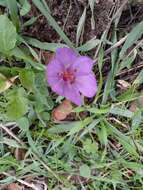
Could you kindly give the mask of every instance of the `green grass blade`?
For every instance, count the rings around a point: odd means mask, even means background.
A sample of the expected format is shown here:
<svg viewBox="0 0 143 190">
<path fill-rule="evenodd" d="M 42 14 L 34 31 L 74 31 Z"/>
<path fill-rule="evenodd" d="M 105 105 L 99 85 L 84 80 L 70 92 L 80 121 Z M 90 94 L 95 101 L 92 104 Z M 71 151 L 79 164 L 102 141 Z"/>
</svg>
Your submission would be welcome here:
<svg viewBox="0 0 143 190">
<path fill-rule="evenodd" d="M 8 9 L 9 9 L 9 11 L 12 21 L 16 27 L 17 29 L 18 31 L 20 27 L 19 17 L 18 14 L 18 10 L 17 1 L 15 0 L 6 0 Z"/>
<path fill-rule="evenodd" d="M 91 15 L 92 13 L 91 18 L 91 26 L 92 30 L 95 30 L 95 24 L 94 13 L 94 9 L 96 1 L 94 0 L 88 0 L 91 11 Z"/>
<path fill-rule="evenodd" d="M 76 46 L 78 46 L 81 35 L 82 34 L 84 30 L 84 26 L 86 17 L 86 6 L 85 8 L 82 15 L 79 20 L 77 28 L 76 39 Z"/>
<path fill-rule="evenodd" d="M 83 52 L 87 52 L 95 48 L 99 45 L 101 41 L 98 39 L 97 40 L 95 36 L 93 39 L 92 37 L 92 39 L 88 41 L 84 44 L 76 48 L 77 50 Z"/>
<path fill-rule="evenodd" d="M 50 51 L 55 52 L 57 48 L 62 47 L 64 47 L 67 46 L 61 43 L 54 43 L 42 42 L 34 38 L 28 37 L 26 37 L 24 36 L 25 41 L 30 45 L 37 48 Z"/>
<path fill-rule="evenodd" d="M 51 14 L 51 12 L 45 0 L 42 0 L 43 3 L 49 13 Z"/>
<path fill-rule="evenodd" d="M 120 55 L 120 58 L 125 54 L 126 50 L 130 47 L 140 38 L 143 33 L 143 21 L 141 22 L 134 27 L 130 33 L 129 33 L 124 45 L 123 46 L 122 48 L 119 57 Z"/>
<path fill-rule="evenodd" d="M 114 81 L 113 80 L 114 76 L 112 72 L 110 71 L 108 75 L 104 89 L 102 100 L 102 104 L 106 104 L 106 103 L 108 99 L 108 97 L 111 91 L 112 86 Z"/>
<path fill-rule="evenodd" d="M 5 0 L 0 0 L 0 6 L 6 7 L 6 5 L 7 5 Z"/>
</svg>

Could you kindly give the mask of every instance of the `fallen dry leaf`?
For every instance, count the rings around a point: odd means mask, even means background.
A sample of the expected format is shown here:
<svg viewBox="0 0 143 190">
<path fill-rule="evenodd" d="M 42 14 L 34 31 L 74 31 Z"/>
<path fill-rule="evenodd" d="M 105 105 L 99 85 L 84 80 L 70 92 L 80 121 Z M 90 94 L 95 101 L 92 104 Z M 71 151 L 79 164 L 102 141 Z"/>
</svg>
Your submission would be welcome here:
<svg viewBox="0 0 143 190">
<path fill-rule="evenodd" d="M 45 64 L 47 64 L 53 59 L 54 55 L 54 54 L 48 51 L 42 51 L 42 58 Z"/>
<path fill-rule="evenodd" d="M 0 93 L 4 92 L 5 91 L 11 87 L 16 79 L 19 77 L 17 76 L 7 79 L 4 75 L 3 76 L 0 72 L 0 78 L 2 82 L 2 83 L 0 87 Z"/>
<path fill-rule="evenodd" d="M 118 82 L 117 86 L 122 90 L 126 90 L 131 86 L 130 83 L 126 82 L 128 81 L 123 80 L 119 80 L 116 82 Z"/>
<path fill-rule="evenodd" d="M 135 101 L 132 102 L 130 107 L 129 110 L 133 112 L 136 112 L 139 106 L 139 105 L 143 107 L 143 96 L 140 96 L 139 100 Z"/>
<path fill-rule="evenodd" d="M 16 148 L 14 152 L 14 153 L 16 160 L 24 160 L 24 158 L 26 153 L 24 149 Z"/>
<path fill-rule="evenodd" d="M 64 100 L 61 105 L 60 105 L 56 108 L 53 110 L 52 115 L 53 119 L 59 121 L 64 120 L 72 111 L 73 107 L 70 101 L 68 100 Z"/>
<path fill-rule="evenodd" d="M 23 190 L 23 187 L 21 187 L 17 184 L 16 183 L 12 183 L 7 186 L 7 190 Z"/>
</svg>

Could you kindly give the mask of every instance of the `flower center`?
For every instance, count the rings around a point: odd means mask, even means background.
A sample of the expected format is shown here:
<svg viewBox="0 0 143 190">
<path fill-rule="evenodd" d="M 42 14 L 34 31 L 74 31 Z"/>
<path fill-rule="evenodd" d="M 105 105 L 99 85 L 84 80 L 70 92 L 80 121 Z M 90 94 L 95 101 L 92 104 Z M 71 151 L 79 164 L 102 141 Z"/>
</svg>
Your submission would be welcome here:
<svg viewBox="0 0 143 190">
<path fill-rule="evenodd" d="M 76 80 L 75 79 L 74 71 L 71 71 L 67 69 L 67 70 L 64 71 L 61 75 L 64 81 L 72 83 Z"/>
</svg>

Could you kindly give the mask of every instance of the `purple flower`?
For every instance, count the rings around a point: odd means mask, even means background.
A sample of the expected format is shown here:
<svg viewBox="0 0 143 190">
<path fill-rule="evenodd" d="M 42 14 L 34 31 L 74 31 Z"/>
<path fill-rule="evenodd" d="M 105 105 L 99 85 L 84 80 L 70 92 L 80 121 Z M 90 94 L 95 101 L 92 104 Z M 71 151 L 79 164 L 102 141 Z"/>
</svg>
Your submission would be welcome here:
<svg viewBox="0 0 143 190">
<path fill-rule="evenodd" d="M 96 94 L 97 88 L 97 84 L 94 73 L 92 71 L 93 64 L 93 60 L 86 56 L 80 56 L 71 49 L 66 47 L 62 48 L 58 48 L 56 51 L 55 57 L 51 60 L 47 67 L 47 80 L 53 91 L 60 95 L 65 97 L 77 105 L 81 105 L 82 103 L 82 99 L 81 94 L 82 94 L 87 97 L 92 97 Z"/>
</svg>

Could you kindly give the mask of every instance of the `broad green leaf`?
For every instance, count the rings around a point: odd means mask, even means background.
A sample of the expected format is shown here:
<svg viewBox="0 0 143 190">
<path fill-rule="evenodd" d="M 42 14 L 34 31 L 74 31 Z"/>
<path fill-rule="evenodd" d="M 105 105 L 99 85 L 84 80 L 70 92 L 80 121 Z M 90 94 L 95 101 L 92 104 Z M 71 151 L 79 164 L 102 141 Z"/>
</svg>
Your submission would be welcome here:
<svg viewBox="0 0 143 190">
<path fill-rule="evenodd" d="M 127 38 L 123 46 L 119 55 L 121 57 L 125 54 L 126 50 L 132 46 L 141 36 L 143 33 L 143 21 L 141 22 L 134 27 L 130 33 L 129 33 Z"/>
<path fill-rule="evenodd" d="M 22 69 L 19 74 L 20 79 L 21 83 L 23 86 L 25 88 L 31 91 L 33 91 L 35 87 L 35 75 L 33 71 L 28 69 Z"/>
<path fill-rule="evenodd" d="M 80 168 L 80 176 L 87 178 L 90 178 L 91 174 L 91 170 L 88 165 L 84 164 L 85 165 L 80 166 L 79 170 Z"/>
<path fill-rule="evenodd" d="M 11 90 L 7 96 L 8 101 L 7 110 L 7 116 L 9 120 L 16 120 L 20 118 L 27 113 L 28 109 L 28 101 L 25 96 L 25 93 L 23 88 L 18 88 L 20 89 L 14 89 L 12 92 Z"/>
<path fill-rule="evenodd" d="M 77 47 L 80 39 L 80 37 L 84 29 L 84 27 L 86 16 L 86 6 L 85 8 L 82 15 L 79 20 L 77 28 L 76 39 L 76 45 Z"/>
<path fill-rule="evenodd" d="M 28 0 L 24 0 L 24 2 L 20 11 L 20 15 L 23 16 L 25 15 L 30 11 L 31 7 L 30 2 L 29 4 Z"/>
<path fill-rule="evenodd" d="M 5 54 L 9 51 L 14 48 L 17 40 L 17 36 L 16 29 L 12 22 L 10 21 L 6 15 L 1 15 L 0 18 L 0 37 L 1 35 L 0 40 L 0 52 L 5 53 Z"/>
</svg>

